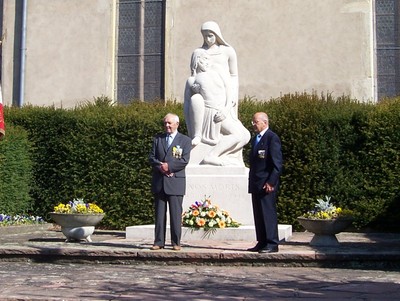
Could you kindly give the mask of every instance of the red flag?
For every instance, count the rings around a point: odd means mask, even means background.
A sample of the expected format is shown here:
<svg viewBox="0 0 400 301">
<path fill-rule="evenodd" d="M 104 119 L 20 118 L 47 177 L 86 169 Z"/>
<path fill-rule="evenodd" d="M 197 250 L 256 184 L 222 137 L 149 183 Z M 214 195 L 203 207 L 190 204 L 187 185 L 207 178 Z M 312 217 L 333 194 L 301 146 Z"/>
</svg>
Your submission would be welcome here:
<svg viewBox="0 0 400 301">
<path fill-rule="evenodd" d="M 0 87 L 0 140 L 5 134 L 5 127 L 4 118 L 3 109 L 2 96 L 1 85 Z"/>
</svg>

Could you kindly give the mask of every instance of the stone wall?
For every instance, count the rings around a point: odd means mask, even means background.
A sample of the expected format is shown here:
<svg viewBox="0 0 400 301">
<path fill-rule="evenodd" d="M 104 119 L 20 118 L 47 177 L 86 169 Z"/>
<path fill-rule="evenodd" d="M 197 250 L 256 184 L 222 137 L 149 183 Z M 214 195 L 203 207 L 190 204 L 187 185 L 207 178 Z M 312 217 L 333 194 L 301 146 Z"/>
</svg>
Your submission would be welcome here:
<svg viewBox="0 0 400 301">
<path fill-rule="evenodd" d="M 199 28 L 204 21 L 213 20 L 219 24 L 225 40 L 233 46 L 237 52 L 239 69 L 240 97 L 248 96 L 263 100 L 278 96 L 282 93 L 312 91 L 331 93 L 335 96 L 347 95 L 364 101 L 376 99 L 376 83 L 374 45 L 373 0 L 210 0 L 206 1 L 190 0 L 166 0 L 165 77 L 165 98 L 183 101 L 184 84 L 190 74 L 189 65 L 192 51 L 203 44 Z M 115 54 L 116 40 L 115 32 L 117 0 L 70 0 L 66 1 L 28 0 L 24 104 L 61 106 L 70 107 L 102 95 L 114 97 L 115 89 Z M 13 83 L 15 79 L 14 61 L 19 59 L 15 43 L 15 0 L 4 1 L 3 22 L 4 39 L 2 49 L 2 82 L 4 103 L 9 106 L 13 100 Z"/>
<path fill-rule="evenodd" d="M 201 23 L 211 20 L 218 22 L 225 40 L 237 51 L 239 69 L 240 97 L 253 96 L 260 100 L 278 96 L 282 93 L 312 91 L 333 93 L 334 96 L 349 95 L 360 100 L 368 101 L 375 98 L 376 77 L 374 67 L 373 0 L 220 0 L 216 1 L 174 0 L 167 1 L 166 76 L 166 95 L 182 100 L 185 80 L 190 74 L 189 64 L 192 51 L 203 44 L 200 31 Z"/>
<path fill-rule="evenodd" d="M 69 107 L 81 102 L 103 95 L 112 96 L 113 92 L 113 50 L 114 32 L 112 20 L 113 12 L 113 0 L 94 0 L 86 1 L 78 0 L 58 1 L 40 0 L 28 0 L 27 5 L 25 84 L 24 104 L 43 105 L 51 105 Z M 15 46 L 15 39 L 19 39 L 19 34 L 14 32 L 16 13 L 16 0 L 4 1 L 4 8 L 3 12 L 4 20 L 3 24 L 4 38 L 2 57 L 3 61 L 2 75 L 3 97 L 5 104 L 11 105 L 13 97 L 13 85 L 14 77 L 18 76 L 14 69 L 14 61 L 20 60 L 18 49 L 14 50 Z"/>
</svg>

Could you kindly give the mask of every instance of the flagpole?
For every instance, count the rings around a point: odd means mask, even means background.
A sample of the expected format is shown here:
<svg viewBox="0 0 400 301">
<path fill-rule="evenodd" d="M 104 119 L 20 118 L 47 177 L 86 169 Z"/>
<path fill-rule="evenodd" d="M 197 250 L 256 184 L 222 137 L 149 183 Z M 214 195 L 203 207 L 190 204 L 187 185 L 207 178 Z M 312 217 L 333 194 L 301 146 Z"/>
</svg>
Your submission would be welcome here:
<svg viewBox="0 0 400 301">
<path fill-rule="evenodd" d="M 0 139 L 2 139 L 5 135 L 5 126 L 4 119 L 3 106 L 2 95 L 1 82 L 0 85 Z"/>
<path fill-rule="evenodd" d="M 5 125 L 4 118 L 3 101 L 2 92 L 1 75 L 0 77 L 0 141 L 5 135 Z M 1 37 L 0 42 L 0 47 L 2 47 L 4 37 L 4 33 Z"/>
</svg>

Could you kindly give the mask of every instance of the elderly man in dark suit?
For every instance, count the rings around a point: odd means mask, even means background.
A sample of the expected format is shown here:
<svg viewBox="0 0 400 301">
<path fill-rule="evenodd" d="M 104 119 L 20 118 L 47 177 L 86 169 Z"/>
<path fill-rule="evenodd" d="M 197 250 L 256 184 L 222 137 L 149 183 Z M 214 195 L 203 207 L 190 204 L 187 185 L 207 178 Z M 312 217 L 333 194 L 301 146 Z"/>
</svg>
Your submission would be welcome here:
<svg viewBox="0 0 400 301">
<path fill-rule="evenodd" d="M 269 128 L 268 114 L 262 112 L 258 112 L 253 115 L 252 123 L 254 130 L 257 134 L 252 140 L 252 150 L 250 154 L 249 187 L 249 191 L 252 195 L 253 212 L 255 224 L 257 245 L 247 250 L 249 251 L 263 253 L 269 253 L 278 252 L 278 246 L 279 242 L 278 233 L 278 225 L 276 205 L 276 199 L 279 186 L 279 178 L 282 171 L 283 163 L 280 138 Z"/>
<path fill-rule="evenodd" d="M 149 160 L 153 168 L 152 179 L 152 191 L 155 197 L 155 237 L 154 244 L 150 250 L 158 250 L 164 248 L 166 235 L 166 213 L 168 204 L 170 216 L 171 239 L 173 250 L 177 251 L 181 250 L 180 242 L 181 238 L 183 196 L 185 195 L 186 183 L 185 168 L 189 161 L 191 148 L 191 138 L 178 132 L 179 122 L 179 118 L 176 114 L 169 113 L 164 118 L 164 124 L 165 132 L 157 135 L 154 138 Z"/>
</svg>

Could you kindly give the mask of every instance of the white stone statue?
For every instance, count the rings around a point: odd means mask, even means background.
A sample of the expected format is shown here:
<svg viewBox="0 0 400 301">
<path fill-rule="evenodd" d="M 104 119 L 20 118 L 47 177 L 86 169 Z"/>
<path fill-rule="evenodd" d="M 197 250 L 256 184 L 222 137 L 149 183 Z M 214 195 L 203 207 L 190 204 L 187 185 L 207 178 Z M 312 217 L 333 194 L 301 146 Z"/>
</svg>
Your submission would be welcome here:
<svg viewBox="0 0 400 301">
<path fill-rule="evenodd" d="M 211 21 L 203 24 L 201 30 L 204 40 L 203 46 L 194 51 L 191 58 L 191 74 L 186 83 L 185 89 L 184 112 L 189 135 L 192 139 L 192 145 L 196 146 L 202 143 L 213 147 L 204 156 L 200 164 L 205 164 L 221 166 L 226 165 L 243 165 L 242 154 L 243 146 L 250 140 L 250 133 L 237 118 L 238 97 L 238 81 L 236 52 L 223 39 L 218 25 Z"/>
</svg>

